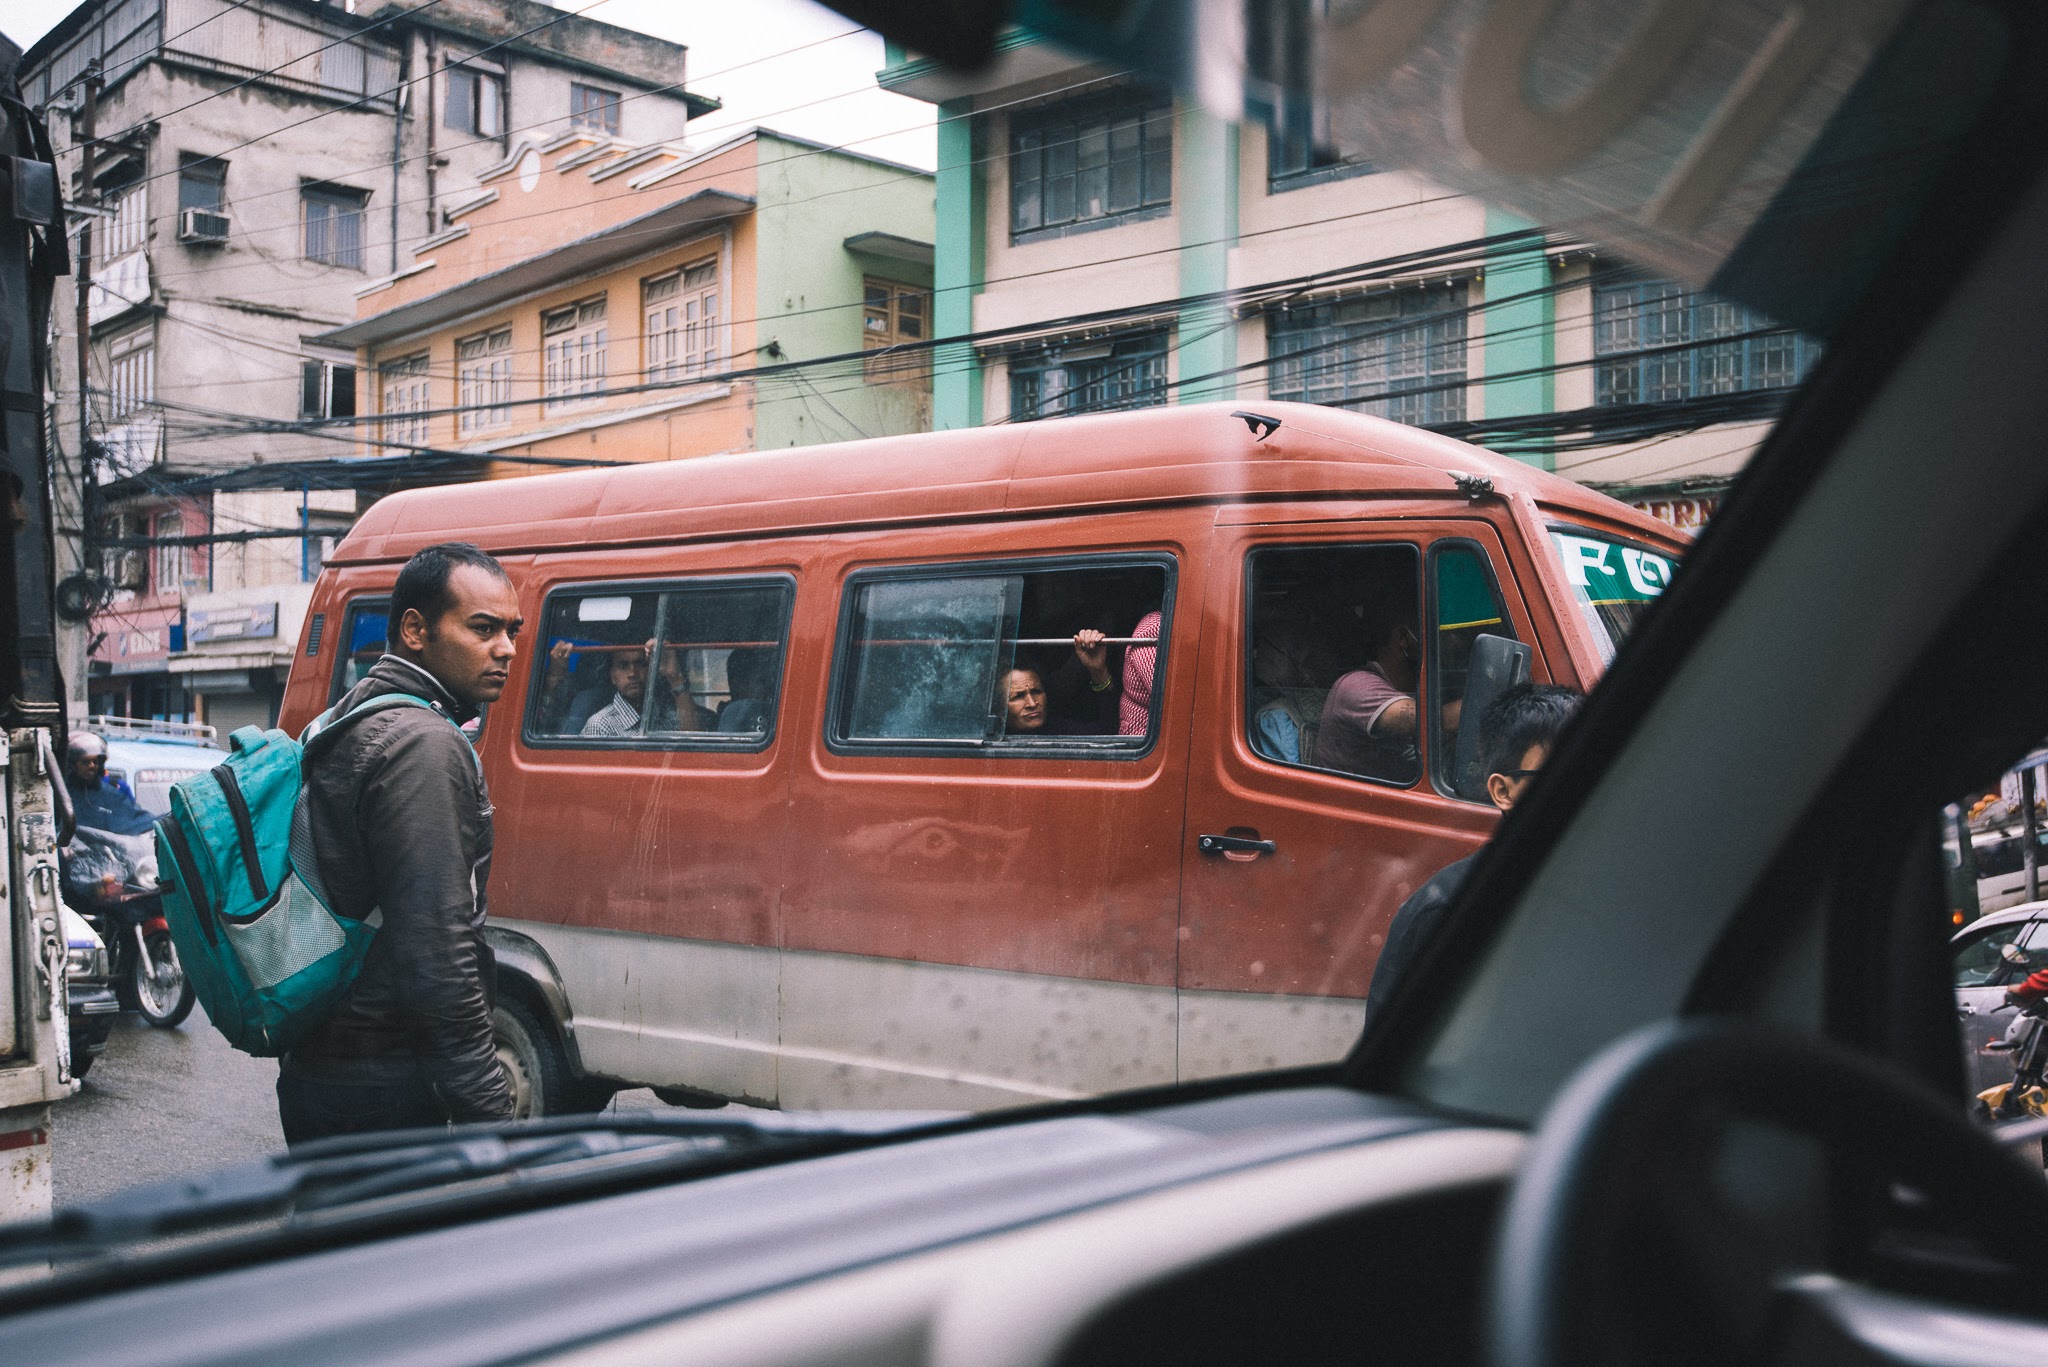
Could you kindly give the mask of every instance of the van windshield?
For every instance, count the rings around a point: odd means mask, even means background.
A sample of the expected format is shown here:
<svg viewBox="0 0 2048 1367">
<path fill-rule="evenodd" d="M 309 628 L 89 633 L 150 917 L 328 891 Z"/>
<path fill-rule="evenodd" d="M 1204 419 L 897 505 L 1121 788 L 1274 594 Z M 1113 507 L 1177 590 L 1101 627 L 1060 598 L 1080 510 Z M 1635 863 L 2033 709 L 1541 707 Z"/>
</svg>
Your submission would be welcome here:
<svg viewBox="0 0 2048 1367">
<path fill-rule="evenodd" d="M 1552 526 L 1549 538 L 1582 613 L 1593 630 L 1605 663 L 1611 661 L 1620 644 L 1642 614 L 1660 596 L 1674 575 L 1677 562 L 1660 553 L 1576 526 Z"/>
</svg>

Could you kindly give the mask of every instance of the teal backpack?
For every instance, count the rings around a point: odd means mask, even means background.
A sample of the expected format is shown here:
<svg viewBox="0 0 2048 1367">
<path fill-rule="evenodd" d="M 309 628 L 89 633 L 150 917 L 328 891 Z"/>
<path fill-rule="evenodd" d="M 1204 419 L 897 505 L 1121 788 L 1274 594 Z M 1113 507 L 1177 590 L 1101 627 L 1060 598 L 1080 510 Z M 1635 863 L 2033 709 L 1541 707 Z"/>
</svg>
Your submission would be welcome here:
<svg viewBox="0 0 2048 1367">
<path fill-rule="evenodd" d="M 168 814 L 155 827 L 165 917 L 185 973 L 210 1020 L 236 1049 L 259 1057 L 281 1056 L 334 1005 L 355 980 L 381 917 L 374 910 L 363 920 L 333 911 L 313 853 L 304 779 L 306 769 L 353 721 L 393 706 L 432 707 L 424 698 L 389 692 L 366 700 L 346 713 L 323 712 L 296 741 L 281 730 L 244 727 L 230 735 L 231 754 L 220 766 L 175 784 Z"/>
</svg>

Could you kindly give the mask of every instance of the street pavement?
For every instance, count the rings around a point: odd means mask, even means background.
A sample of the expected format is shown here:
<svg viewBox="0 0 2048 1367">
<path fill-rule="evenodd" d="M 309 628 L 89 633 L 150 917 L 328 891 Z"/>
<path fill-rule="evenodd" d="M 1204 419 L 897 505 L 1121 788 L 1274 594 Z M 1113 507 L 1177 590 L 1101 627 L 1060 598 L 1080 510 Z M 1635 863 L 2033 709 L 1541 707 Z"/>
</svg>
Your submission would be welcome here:
<svg viewBox="0 0 2048 1367">
<path fill-rule="evenodd" d="M 239 1054 L 196 1010 L 181 1027 L 164 1031 L 146 1026 L 135 1014 L 122 1015 L 105 1051 L 87 1074 L 81 1092 L 54 1107 L 52 1142 L 54 1194 L 58 1206 L 93 1200 L 142 1182 L 195 1173 L 264 1157 L 285 1148 L 274 1099 L 277 1061 Z M 717 1114 L 753 1116 L 771 1125 L 828 1124 L 856 1128 L 882 1128 L 940 1117 L 940 1113 L 880 1112 L 773 1113 L 732 1105 Z M 620 1092 L 610 1110 L 668 1109 L 649 1089 Z"/>
<path fill-rule="evenodd" d="M 124 1013 L 78 1094 L 54 1107 L 52 1150 L 55 1203 L 60 1206 L 95 1199 L 134 1184 L 258 1159 L 285 1148 L 274 1097 L 277 1061 L 239 1054 L 196 1010 L 180 1028 L 164 1030 L 147 1027 L 136 1015 Z M 650 1090 L 623 1093 L 613 1106 L 620 1110 L 662 1106 Z"/>
</svg>

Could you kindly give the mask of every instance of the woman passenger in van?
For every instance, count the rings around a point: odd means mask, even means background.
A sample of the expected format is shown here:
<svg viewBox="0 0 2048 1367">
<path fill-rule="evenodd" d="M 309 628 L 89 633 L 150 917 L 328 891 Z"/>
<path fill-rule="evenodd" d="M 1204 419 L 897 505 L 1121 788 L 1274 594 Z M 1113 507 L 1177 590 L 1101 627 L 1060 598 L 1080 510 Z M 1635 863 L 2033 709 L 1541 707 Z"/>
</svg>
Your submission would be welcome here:
<svg viewBox="0 0 2048 1367">
<path fill-rule="evenodd" d="M 1039 670 L 1027 667 L 1012 668 L 1002 680 L 1002 696 L 1006 711 L 1006 736 L 1113 736 L 1118 734 L 1120 692 L 1107 664 L 1108 649 L 1103 631 L 1085 628 L 1074 635 L 1074 657 L 1086 674 L 1086 683 L 1073 716 L 1053 716 L 1044 677 Z"/>
</svg>

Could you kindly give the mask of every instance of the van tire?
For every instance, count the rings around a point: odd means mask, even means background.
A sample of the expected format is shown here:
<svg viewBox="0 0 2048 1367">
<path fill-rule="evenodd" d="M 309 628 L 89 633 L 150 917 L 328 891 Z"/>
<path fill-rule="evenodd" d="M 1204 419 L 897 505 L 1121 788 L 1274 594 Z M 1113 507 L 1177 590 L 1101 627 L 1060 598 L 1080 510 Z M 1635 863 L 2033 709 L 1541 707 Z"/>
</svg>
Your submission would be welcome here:
<svg viewBox="0 0 2048 1367">
<path fill-rule="evenodd" d="M 493 1010 L 493 1034 L 498 1056 L 514 1096 L 514 1119 L 597 1112 L 609 1104 L 617 1086 L 603 1079 L 576 1076 L 555 1031 L 521 1000 L 502 997 Z"/>
</svg>

